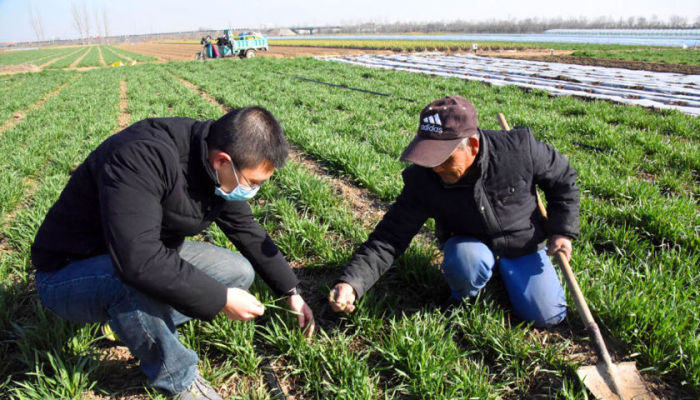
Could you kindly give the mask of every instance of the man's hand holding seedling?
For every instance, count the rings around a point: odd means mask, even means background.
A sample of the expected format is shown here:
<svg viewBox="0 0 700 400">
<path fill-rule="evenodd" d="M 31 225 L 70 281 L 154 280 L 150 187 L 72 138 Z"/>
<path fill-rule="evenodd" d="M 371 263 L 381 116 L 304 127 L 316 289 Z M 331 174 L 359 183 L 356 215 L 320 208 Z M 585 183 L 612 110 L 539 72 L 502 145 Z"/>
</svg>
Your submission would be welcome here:
<svg viewBox="0 0 700 400">
<path fill-rule="evenodd" d="M 313 335 L 315 328 L 315 323 L 312 311 L 299 294 L 295 294 L 288 297 L 287 300 L 289 308 L 293 313 L 297 315 L 299 327 L 304 329 L 304 333 L 307 338 Z"/>
<path fill-rule="evenodd" d="M 264 314 L 265 308 L 258 300 L 255 296 L 242 289 L 236 288 L 228 288 L 227 295 L 227 301 L 222 311 L 229 319 L 234 320 L 246 321 Z"/>
<path fill-rule="evenodd" d="M 355 308 L 354 303 L 357 297 L 356 292 L 352 286 L 347 283 L 341 283 L 336 284 L 329 294 L 329 302 L 332 309 L 336 312 L 343 312 L 348 313 L 354 311 Z"/>
</svg>

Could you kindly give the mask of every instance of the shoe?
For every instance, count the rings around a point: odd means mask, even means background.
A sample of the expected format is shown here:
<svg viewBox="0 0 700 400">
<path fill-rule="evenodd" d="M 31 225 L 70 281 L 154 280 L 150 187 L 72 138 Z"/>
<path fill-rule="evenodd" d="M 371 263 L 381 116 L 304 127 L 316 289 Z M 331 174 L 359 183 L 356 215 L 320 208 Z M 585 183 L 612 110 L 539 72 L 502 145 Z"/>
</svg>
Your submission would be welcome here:
<svg viewBox="0 0 700 400">
<path fill-rule="evenodd" d="M 223 400 L 210 384 L 210 383 L 203 378 L 198 374 L 189 388 L 179 393 L 172 398 L 175 400 Z"/>
</svg>

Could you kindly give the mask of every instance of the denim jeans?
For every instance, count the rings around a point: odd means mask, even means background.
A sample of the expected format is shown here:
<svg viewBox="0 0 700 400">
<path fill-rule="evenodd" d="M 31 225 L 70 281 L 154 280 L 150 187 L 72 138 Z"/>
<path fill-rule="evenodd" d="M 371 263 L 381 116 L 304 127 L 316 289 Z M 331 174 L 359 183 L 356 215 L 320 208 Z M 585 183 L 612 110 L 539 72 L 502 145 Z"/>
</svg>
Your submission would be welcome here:
<svg viewBox="0 0 700 400">
<path fill-rule="evenodd" d="M 187 389 L 196 377 L 198 358 L 195 352 L 183 346 L 177 338 L 176 326 L 191 319 L 163 303 L 123 282 L 114 270 L 110 256 L 106 254 L 74 262 L 55 272 L 36 272 L 36 286 L 43 305 L 62 318 L 76 322 L 109 322 L 110 326 L 135 357 L 139 359 L 141 368 L 153 387 L 171 395 Z M 195 242 L 185 242 L 179 254 L 181 258 L 189 262 L 228 287 L 249 288 L 254 278 L 254 272 L 248 260 L 241 255 L 213 245 Z"/>
<path fill-rule="evenodd" d="M 534 323 L 535 327 L 550 327 L 562 322 L 566 315 L 566 301 L 563 289 L 553 266 L 544 249 L 518 258 L 500 258 L 497 262 L 489 248 L 483 243 L 471 237 L 456 236 L 451 238 L 445 243 L 442 270 L 451 289 L 453 298 L 475 297 L 492 276 L 494 267 L 498 267 L 516 315 L 523 320 Z"/>
</svg>

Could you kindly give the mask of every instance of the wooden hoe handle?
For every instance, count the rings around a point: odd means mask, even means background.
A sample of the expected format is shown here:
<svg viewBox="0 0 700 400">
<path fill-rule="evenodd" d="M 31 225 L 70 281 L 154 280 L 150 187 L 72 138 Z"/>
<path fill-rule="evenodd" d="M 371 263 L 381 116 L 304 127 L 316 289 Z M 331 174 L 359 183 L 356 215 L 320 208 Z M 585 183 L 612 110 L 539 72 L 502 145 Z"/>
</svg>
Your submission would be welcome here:
<svg viewBox="0 0 700 400">
<path fill-rule="evenodd" d="M 605 365 L 607 373 L 611 378 L 615 392 L 617 393 L 621 400 L 625 400 L 622 393 L 621 386 L 616 376 L 614 366 L 597 324 L 594 320 L 567 259 L 562 251 L 557 251 L 554 257 L 562 271 L 569 290 L 577 307 L 578 312 L 585 326 L 593 340 Z M 510 128 L 503 113 L 499 113 L 497 117 L 500 127 L 509 132 Z M 547 214 L 538 192 L 536 192 L 538 207 L 543 218 L 547 219 Z"/>
</svg>

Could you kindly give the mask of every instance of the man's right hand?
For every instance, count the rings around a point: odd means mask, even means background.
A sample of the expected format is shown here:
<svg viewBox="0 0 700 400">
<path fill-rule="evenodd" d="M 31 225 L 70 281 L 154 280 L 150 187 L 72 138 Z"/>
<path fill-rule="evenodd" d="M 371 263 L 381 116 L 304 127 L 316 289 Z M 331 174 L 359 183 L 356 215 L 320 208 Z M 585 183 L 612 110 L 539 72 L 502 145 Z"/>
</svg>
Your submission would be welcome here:
<svg viewBox="0 0 700 400">
<path fill-rule="evenodd" d="M 246 291 L 238 288 L 228 288 L 227 293 L 227 298 L 226 303 L 222 311 L 229 319 L 244 321 L 263 315 L 265 309 L 263 305 L 252 295 Z"/>
<path fill-rule="evenodd" d="M 329 300 L 331 307 L 335 312 L 343 312 L 348 313 L 354 311 L 355 308 L 354 303 L 357 297 L 356 292 L 352 286 L 347 283 L 342 283 L 342 282 L 335 285 L 335 287 L 330 291 Z"/>
</svg>

